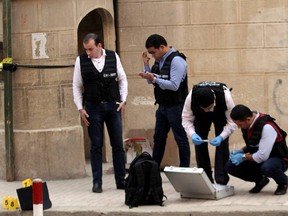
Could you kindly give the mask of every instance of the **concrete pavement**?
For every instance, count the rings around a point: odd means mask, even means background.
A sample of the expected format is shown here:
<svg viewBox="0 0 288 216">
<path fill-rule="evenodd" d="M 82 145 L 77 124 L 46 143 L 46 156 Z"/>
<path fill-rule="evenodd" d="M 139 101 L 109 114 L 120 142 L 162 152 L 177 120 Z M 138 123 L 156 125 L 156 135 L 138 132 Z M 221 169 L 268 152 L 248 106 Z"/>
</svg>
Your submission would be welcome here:
<svg viewBox="0 0 288 216">
<path fill-rule="evenodd" d="M 104 164 L 103 187 L 103 193 L 100 194 L 92 193 L 92 180 L 90 166 L 87 166 L 87 170 L 88 176 L 84 178 L 79 179 L 47 181 L 51 202 L 52 200 L 52 208 L 45 210 L 43 215 L 50 216 L 62 216 L 75 215 L 79 216 L 102 215 L 112 216 L 121 215 L 147 215 L 151 216 L 162 215 L 192 216 L 197 215 L 201 216 L 208 215 L 218 216 L 223 215 L 240 215 L 267 216 L 265 215 L 282 216 L 288 216 L 288 194 L 279 196 L 273 194 L 277 186 L 273 180 L 258 194 L 251 194 L 247 191 L 252 188 L 254 184 L 241 181 L 233 177 L 230 178 L 229 185 L 235 186 L 235 195 L 218 200 L 192 199 L 181 199 L 180 194 L 176 192 L 164 173 L 162 173 L 163 186 L 164 192 L 168 199 L 164 203 L 164 207 L 158 206 L 141 206 L 130 209 L 124 204 L 125 194 L 123 190 L 116 190 L 116 186 L 112 169 L 112 164 Z M 7 210 L 2 208 L 2 198 L 7 195 L 17 198 L 16 189 L 21 187 L 21 181 L 9 182 L 0 179 L 0 193 L 1 203 L 0 216 L 8 215 L 10 216 L 19 215 L 28 216 L 33 215 L 33 211 L 21 211 L 21 208 L 17 210 Z"/>
</svg>

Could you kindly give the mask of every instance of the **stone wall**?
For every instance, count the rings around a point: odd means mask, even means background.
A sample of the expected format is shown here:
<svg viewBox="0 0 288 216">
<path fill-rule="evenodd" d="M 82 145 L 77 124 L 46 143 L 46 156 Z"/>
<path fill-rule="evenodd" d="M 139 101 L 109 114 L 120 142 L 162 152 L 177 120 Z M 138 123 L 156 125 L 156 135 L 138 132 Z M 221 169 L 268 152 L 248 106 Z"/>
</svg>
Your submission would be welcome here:
<svg viewBox="0 0 288 216">
<path fill-rule="evenodd" d="M 151 141 L 155 122 L 155 110 L 152 86 L 147 85 L 137 74 L 142 70 L 141 54 L 145 49 L 144 44 L 147 37 L 151 34 L 157 33 L 163 35 L 170 44 L 188 56 L 188 71 L 190 88 L 199 81 L 208 80 L 225 82 L 228 86 L 233 88 L 232 93 L 236 104 L 243 103 L 254 109 L 271 114 L 284 129 L 288 130 L 286 93 L 288 89 L 288 57 L 288 0 L 176 0 L 118 0 L 118 39 L 119 53 L 129 81 L 129 93 L 124 121 L 124 136 L 138 136 L 130 131 L 142 130 Z M 16 178 L 20 180 L 27 178 L 41 177 L 44 179 L 85 177 L 84 136 L 78 113 L 73 102 L 72 85 L 73 68 L 55 69 L 26 69 L 20 68 L 13 74 L 14 136 Z M 52 65 L 60 65 L 73 64 L 78 53 L 77 28 L 82 19 L 91 11 L 97 8 L 105 9 L 113 17 L 113 0 L 61 0 L 61 4 L 56 0 L 42 1 L 12 0 L 12 51 L 14 62 L 21 64 Z M 5 165 L 4 112 L 3 81 L 0 85 L 0 163 Z M 178 161 L 176 145 L 170 133 L 168 140 L 169 147 L 165 164 L 177 165 Z M 106 47 L 115 50 L 115 39 L 113 21 L 104 33 Z M 231 145 L 242 146 L 242 141 L 238 129 L 231 137 Z M 106 138 L 106 161 L 111 161 L 111 149 Z M 0 166 L 0 178 L 5 178 L 5 166 Z M 0 40 L 3 41 L 2 24 L 0 21 Z M 191 166 L 195 164 L 195 159 L 192 154 Z M 2 17 L 2 4 L 0 4 L 0 17 Z"/>
<path fill-rule="evenodd" d="M 147 85 L 145 81 L 139 78 L 137 74 L 142 68 L 141 54 L 145 49 L 145 42 L 148 36 L 155 33 L 163 35 L 167 39 L 168 43 L 188 56 L 188 64 L 189 86 L 204 80 L 220 81 L 225 83 L 232 88 L 232 94 L 236 104 L 243 103 L 252 109 L 271 114 L 283 128 L 288 130 L 287 111 L 288 102 L 286 96 L 288 88 L 288 0 L 276 0 L 272 1 L 266 0 L 194 0 L 182 1 L 164 0 L 160 1 L 154 0 L 145 1 L 135 0 L 119 0 L 119 10 L 120 54 L 129 78 L 129 98 L 126 115 L 126 130 L 140 128 L 149 129 L 154 127 L 155 119 L 155 110 L 152 87 Z M 244 145 L 238 129 L 230 138 L 231 148 Z M 195 159 L 193 155 L 191 162 L 195 164 Z M 214 130 L 209 134 L 214 135 Z"/>
<path fill-rule="evenodd" d="M 13 102 L 14 134 L 13 138 L 15 154 L 15 180 L 22 180 L 26 178 L 61 179 L 74 178 L 86 176 L 83 131 L 77 109 L 73 102 L 72 87 L 73 67 L 53 69 L 29 69 L 20 67 L 13 74 Z M 77 28 L 84 16 L 96 8 L 104 8 L 113 15 L 113 5 L 111 0 L 76 0 L 46 1 L 13 0 L 11 5 L 12 47 L 13 61 L 21 65 L 73 65 L 78 54 Z M 4 113 L 4 92 L 3 83 L 1 83 L 0 105 L 0 155 L 0 163 L 5 165 Z M 0 177 L 5 179 L 5 166 L 0 167 Z M 2 19 L 0 25 L 0 39 L 3 40 Z M 1 5 L 1 18 L 2 16 L 2 3 Z"/>
</svg>

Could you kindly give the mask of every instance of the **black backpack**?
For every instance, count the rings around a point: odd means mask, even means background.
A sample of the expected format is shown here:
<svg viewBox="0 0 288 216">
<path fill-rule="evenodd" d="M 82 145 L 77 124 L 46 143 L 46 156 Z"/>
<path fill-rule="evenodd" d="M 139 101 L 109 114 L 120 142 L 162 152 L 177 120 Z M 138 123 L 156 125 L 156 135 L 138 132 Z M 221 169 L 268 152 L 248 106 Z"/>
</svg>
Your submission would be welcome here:
<svg viewBox="0 0 288 216">
<path fill-rule="evenodd" d="M 163 192 L 162 183 L 162 179 L 160 173 L 160 169 L 158 163 L 152 159 L 151 155 L 147 152 L 143 152 L 134 159 L 131 163 L 129 168 L 128 177 L 126 178 L 125 197 L 125 204 L 129 206 L 130 208 L 139 206 L 140 205 L 158 205 L 163 206 L 163 197 L 166 197 Z"/>
</svg>

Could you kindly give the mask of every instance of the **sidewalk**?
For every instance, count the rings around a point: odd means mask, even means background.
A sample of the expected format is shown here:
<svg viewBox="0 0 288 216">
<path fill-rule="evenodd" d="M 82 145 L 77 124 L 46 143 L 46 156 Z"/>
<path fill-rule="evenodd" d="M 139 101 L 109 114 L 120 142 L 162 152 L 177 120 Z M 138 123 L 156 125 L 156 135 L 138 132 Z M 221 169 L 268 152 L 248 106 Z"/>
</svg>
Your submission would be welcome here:
<svg viewBox="0 0 288 216">
<path fill-rule="evenodd" d="M 190 199 L 181 199 L 180 194 L 176 192 L 164 173 L 162 173 L 163 185 L 164 192 L 168 199 L 164 203 L 164 207 L 156 206 L 141 206 L 130 209 L 124 204 L 125 194 L 123 190 L 116 190 L 114 176 L 112 173 L 112 164 L 104 164 L 105 173 L 103 176 L 103 193 L 100 194 L 92 193 L 92 180 L 90 168 L 91 167 L 87 166 L 88 177 L 79 179 L 47 181 L 51 202 L 52 200 L 52 208 L 45 210 L 43 215 L 50 216 L 62 216 L 75 215 L 79 216 L 102 215 L 107 215 L 111 216 L 118 215 L 147 215 L 151 216 L 162 215 L 181 215 L 185 216 L 200 215 L 211 215 L 215 216 L 226 215 L 240 215 L 267 216 L 265 215 L 282 216 L 288 214 L 288 194 L 280 196 L 276 196 L 273 194 L 276 188 L 276 184 L 273 180 L 258 194 L 251 194 L 247 191 L 252 188 L 254 184 L 241 181 L 231 176 L 229 184 L 235 186 L 235 195 L 218 200 Z M 21 181 L 9 182 L 0 179 L 0 195 L 1 201 L 0 216 L 5 215 L 33 215 L 33 211 L 23 211 L 19 210 L 13 211 L 9 211 L 2 208 L 2 200 L 4 196 L 10 196 L 17 198 L 16 189 L 21 187 Z"/>
</svg>

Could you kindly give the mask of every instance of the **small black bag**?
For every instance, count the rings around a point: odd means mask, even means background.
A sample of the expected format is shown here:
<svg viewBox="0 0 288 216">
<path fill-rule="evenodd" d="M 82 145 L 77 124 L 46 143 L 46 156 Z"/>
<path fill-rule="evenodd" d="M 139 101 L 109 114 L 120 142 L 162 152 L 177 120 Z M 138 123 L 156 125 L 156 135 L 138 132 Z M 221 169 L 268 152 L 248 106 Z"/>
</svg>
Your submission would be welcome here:
<svg viewBox="0 0 288 216">
<path fill-rule="evenodd" d="M 125 197 L 125 204 L 129 206 L 130 208 L 139 206 L 140 205 L 158 205 L 163 206 L 163 197 L 166 197 L 163 192 L 162 184 L 162 180 L 158 163 L 152 159 L 151 155 L 147 152 L 143 152 L 143 153 L 137 156 L 131 163 L 129 168 L 128 177 L 126 178 Z"/>
<path fill-rule="evenodd" d="M 19 202 L 21 207 L 21 210 L 33 210 L 33 190 L 32 186 L 28 186 L 30 187 L 21 188 L 17 189 L 16 190 L 18 197 Z M 47 184 L 48 183 L 44 182 L 42 183 L 43 201 L 43 210 L 48 209 L 52 207 L 52 203 L 49 197 L 49 194 Z"/>
</svg>

